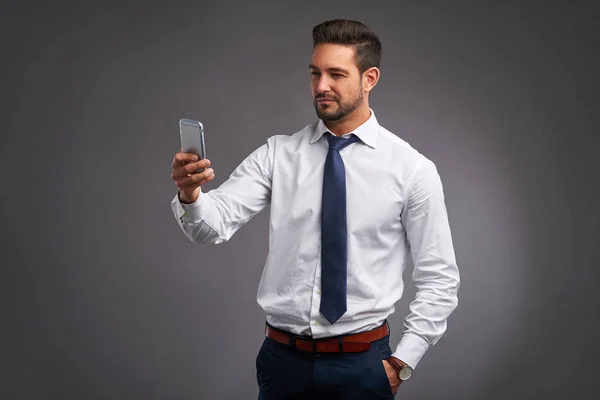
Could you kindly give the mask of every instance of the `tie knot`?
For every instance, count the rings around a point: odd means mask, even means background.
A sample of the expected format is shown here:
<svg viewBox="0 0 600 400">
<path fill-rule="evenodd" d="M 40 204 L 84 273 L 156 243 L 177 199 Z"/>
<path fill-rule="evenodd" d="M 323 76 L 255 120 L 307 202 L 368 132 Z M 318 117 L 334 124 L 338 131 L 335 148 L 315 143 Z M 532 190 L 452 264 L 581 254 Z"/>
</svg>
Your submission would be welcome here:
<svg viewBox="0 0 600 400">
<path fill-rule="evenodd" d="M 329 144 L 329 148 L 334 150 L 341 151 L 345 147 L 356 142 L 360 140 L 356 135 L 352 134 L 352 136 L 348 139 L 334 135 L 330 133 L 326 135 Z"/>
</svg>

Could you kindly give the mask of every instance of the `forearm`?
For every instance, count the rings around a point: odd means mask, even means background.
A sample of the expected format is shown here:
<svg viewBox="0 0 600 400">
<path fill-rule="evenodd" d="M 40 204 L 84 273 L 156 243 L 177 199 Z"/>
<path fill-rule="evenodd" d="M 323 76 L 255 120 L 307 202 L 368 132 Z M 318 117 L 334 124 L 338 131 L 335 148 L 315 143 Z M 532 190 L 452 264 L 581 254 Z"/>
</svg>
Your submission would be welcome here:
<svg viewBox="0 0 600 400">
<path fill-rule="evenodd" d="M 455 262 L 449 261 L 436 265 L 416 265 L 412 276 L 418 291 L 410 306 L 410 312 L 404 322 L 405 330 L 394 355 L 414 368 L 430 347 L 435 345 L 446 332 L 448 318 L 456 308 L 458 303 L 457 293 L 459 286 L 458 270 Z"/>
<path fill-rule="evenodd" d="M 417 290 L 416 296 L 410 305 L 410 313 L 405 320 L 405 330 L 394 355 L 414 368 L 429 348 L 437 343 L 446 331 L 448 318 L 457 306 L 460 280 L 444 198 L 443 187 L 435 165 L 426 159 L 418 166 L 409 191 L 407 205 L 403 215 L 403 219 L 414 265 L 412 277 Z"/>
<path fill-rule="evenodd" d="M 221 234 L 207 222 L 205 215 L 210 210 L 210 206 L 206 204 L 205 194 L 203 192 L 194 203 L 188 204 L 181 202 L 178 194 L 176 194 L 171 203 L 173 213 L 179 226 L 187 237 L 193 242 L 199 244 L 204 244 L 208 243 L 217 244 L 225 241 L 225 236 Z"/>
<path fill-rule="evenodd" d="M 238 229 L 266 206 L 270 200 L 271 187 L 270 176 L 271 167 L 269 147 L 268 144 L 262 146 L 245 159 L 233 172 L 227 180 L 217 188 L 205 193 L 200 192 L 198 198 L 192 203 L 184 205 L 176 194 L 171 203 L 174 215 L 181 229 L 192 242 L 200 244 L 209 243 L 218 244 L 229 240 Z"/>
</svg>

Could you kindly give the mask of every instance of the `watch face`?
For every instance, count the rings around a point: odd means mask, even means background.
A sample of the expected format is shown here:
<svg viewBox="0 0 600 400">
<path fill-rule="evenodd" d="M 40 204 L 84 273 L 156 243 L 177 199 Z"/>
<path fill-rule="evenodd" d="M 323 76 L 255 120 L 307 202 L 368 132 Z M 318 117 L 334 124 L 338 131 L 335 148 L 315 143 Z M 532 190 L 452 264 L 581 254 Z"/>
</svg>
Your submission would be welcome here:
<svg viewBox="0 0 600 400">
<path fill-rule="evenodd" d="M 411 367 L 410 366 L 407 366 L 403 367 L 399 374 L 399 378 L 404 381 L 409 379 L 411 376 L 413 371 Z"/>
</svg>

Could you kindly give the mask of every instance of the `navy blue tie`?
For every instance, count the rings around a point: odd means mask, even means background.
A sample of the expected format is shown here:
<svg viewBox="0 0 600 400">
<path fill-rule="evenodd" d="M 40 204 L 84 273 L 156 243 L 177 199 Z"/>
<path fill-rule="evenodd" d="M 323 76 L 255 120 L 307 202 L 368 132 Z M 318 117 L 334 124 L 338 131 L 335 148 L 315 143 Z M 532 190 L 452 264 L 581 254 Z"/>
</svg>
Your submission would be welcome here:
<svg viewBox="0 0 600 400">
<path fill-rule="evenodd" d="M 320 311 L 331 324 L 335 323 L 347 310 L 346 298 L 347 290 L 347 236 L 346 213 L 346 179 L 344 163 L 339 152 L 345 147 L 359 140 L 358 136 L 352 135 L 350 139 L 339 137 L 326 133 L 329 144 L 329 149 L 325 163 L 323 182 L 321 228 L 321 283 L 322 295 L 320 305 Z"/>
</svg>

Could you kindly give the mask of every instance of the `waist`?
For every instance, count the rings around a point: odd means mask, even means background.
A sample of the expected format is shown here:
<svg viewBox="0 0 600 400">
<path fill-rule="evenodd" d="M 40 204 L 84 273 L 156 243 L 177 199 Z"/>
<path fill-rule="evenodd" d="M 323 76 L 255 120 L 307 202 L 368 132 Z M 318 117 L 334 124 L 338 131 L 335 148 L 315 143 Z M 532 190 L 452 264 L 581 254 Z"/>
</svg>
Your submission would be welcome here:
<svg viewBox="0 0 600 400">
<path fill-rule="evenodd" d="M 266 337 L 282 344 L 294 347 L 298 350 L 305 352 L 322 353 L 354 353 L 367 351 L 371 348 L 371 343 L 389 336 L 390 331 L 387 319 L 383 324 L 376 328 L 362 332 L 344 335 L 335 336 L 315 339 L 309 336 L 297 335 L 287 331 L 276 328 L 267 323 L 265 330 Z"/>
</svg>

